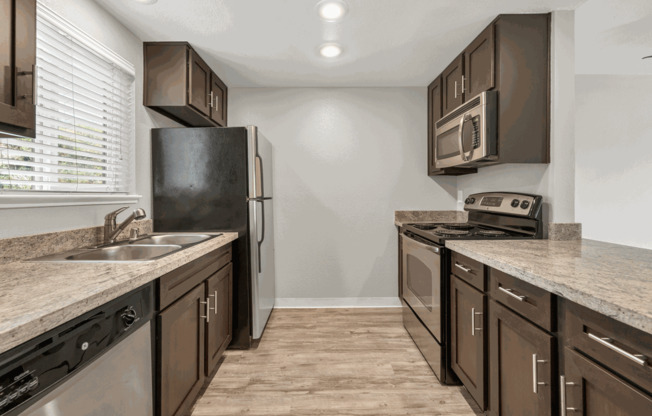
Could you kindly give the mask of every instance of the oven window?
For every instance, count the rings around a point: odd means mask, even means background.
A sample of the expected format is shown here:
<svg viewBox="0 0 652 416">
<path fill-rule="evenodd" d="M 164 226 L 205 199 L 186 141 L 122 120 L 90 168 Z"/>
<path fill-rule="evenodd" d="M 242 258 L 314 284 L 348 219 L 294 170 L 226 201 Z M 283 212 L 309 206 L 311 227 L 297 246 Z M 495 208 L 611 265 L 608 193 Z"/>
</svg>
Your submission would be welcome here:
<svg viewBox="0 0 652 416">
<path fill-rule="evenodd" d="M 436 139 L 437 153 L 437 160 L 445 159 L 451 157 L 458 156 L 460 153 L 459 147 L 458 128 L 456 127 L 441 133 L 437 135 Z"/>
<path fill-rule="evenodd" d="M 406 259 L 407 261 L 407 286 L 414 295 L 418 297 L 422 304 L 430 311 L 432 311 L 433 305 L 433 300 L 432 296 L 433 292 L 432 287 L 433 278 L 432 273 L 432 269 L 426 265 L 416 257 L 408 254 Z"/>
</svg>

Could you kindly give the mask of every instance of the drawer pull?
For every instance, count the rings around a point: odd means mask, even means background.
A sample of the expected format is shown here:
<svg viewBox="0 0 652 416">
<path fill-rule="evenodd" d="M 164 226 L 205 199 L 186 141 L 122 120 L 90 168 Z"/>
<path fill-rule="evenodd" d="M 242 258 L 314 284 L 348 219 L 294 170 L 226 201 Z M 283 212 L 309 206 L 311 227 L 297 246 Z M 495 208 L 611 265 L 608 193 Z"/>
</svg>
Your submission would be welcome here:
<svg viewBox="0 0 652 416">
<path fill-rule="evenodd" d="M 499 285 L 498 289 L 503 292 L 519 301 L 523 302 L 527 297 L 528 296 L 518 295 L 514 293 L 513 294 L 513 289 L 506 289 L 500 286 Z"/>
<path fill-rule="evenodd" d="M 217 290 L 215 290 L 213 295 L 209 295 L 209 297 L 212 296 L 214 297 L 214 305 L 215 305 L 213 309 L 215 315 L 217 315 Z"/>
<path fill-rule="evenodd" d="M 455 266 L 463 271 L 468 273 L 472 272 L 472 269 L 464 266 L 456 262 L 455 261 Z"/>
<path fill-rule="evenodd" d="M 211 311 L 210 302 L 210 296 L 206 298 L 206 301 L 199 303 L 206 305 L 206 312 L 205 310 L 206 315 L 204 316 L 200 316 L 200 318 L 205 319 L 208 324 L 210 321 L 210 309 Z"/>
<path fill-rule="evenodd" d="M 538 386 L 541 385 L 546 385 L 546 383 L 544 382 L 539 382 L 538 379 L 538 364 L 541 363 L 545 363 L 548 361 L 546 360 L 540 360 L 537 358 L 537 354 L 535 353 L 536 354 L 532 354 L 532 364 L 533 386 L 533 393 L 538 394 Z"/>
<path fill-rule="evenodd" d="M 582 409 L 571 407 L 567 407 L 566 390 L 566 386 L 573 386 L 577 385 L 573 382 L 565 382 L 565 376 L 561 374 L 560 379 L 560 396 L 561 416 L 567 416 L 567 412 L 578 412 Z"/>
<path fill-rule="evenodd" d="M 614 344 L 612 338 L 600 337 L 589 332 L 587 333 L 588 337 L 606 347 L 631 360 L 644 367 L 646 364 L 647 357 L 641 354 L 633 354 L 622 349 Z"/>
</svg>

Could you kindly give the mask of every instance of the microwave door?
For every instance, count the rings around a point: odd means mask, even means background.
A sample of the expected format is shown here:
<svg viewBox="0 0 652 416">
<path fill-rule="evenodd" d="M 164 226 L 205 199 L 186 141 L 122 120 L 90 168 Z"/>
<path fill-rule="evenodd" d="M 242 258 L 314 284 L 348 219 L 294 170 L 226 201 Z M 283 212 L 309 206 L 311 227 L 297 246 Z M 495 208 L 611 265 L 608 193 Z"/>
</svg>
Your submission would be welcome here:
<svg viewBox="0 0 652 416">
<path fill-rule="evenodd" d="M 441 129 L 441 132 L 438 131 L 436 136 L 435 151 L 436 160 L 435 164 L 437 168 L 442 168 L 454 166 L 457 166 L 463 163 L 460 150 L 459 139 L 459 126 L 455 124 L 449 123 Z"/>
</svg>

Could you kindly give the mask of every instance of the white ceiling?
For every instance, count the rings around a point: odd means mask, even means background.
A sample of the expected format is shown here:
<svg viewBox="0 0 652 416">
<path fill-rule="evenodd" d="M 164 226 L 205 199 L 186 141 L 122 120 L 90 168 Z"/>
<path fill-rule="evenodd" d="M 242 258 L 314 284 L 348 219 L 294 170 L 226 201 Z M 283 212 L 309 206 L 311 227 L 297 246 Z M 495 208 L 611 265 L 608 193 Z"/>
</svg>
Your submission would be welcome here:
<svg viewBox="0 0 652 416">
<path fill-rule="evenodd" d="M 652 75 L 652 59 L 642 60 L 642 57 L 652 55 L 652 0 L 590 0 L 576 9 L 576 73 L 581 74 L 615 74 Z"/>
<path fill-rule="evenodd" d="M 328 23 L 320 20 L 315 7 L 319 0 L 160 0 L 152 5 L 142 5 L 133 0 L 95 0 L 144 41 L 184 40 L 190 42 L 230 87 L 276 86 L 287 87 L 314 86 L 425 86 L 489 23 L 500 13 L 530 13 L 573 9 L 586 0 L 346 0 L 350 11 L 340 23 Z M 336 41 L 343 46 L 344 52 L 339 58 L 328 60 L 319 56 L 318 47 L 326 41 Z"/>
</svg>

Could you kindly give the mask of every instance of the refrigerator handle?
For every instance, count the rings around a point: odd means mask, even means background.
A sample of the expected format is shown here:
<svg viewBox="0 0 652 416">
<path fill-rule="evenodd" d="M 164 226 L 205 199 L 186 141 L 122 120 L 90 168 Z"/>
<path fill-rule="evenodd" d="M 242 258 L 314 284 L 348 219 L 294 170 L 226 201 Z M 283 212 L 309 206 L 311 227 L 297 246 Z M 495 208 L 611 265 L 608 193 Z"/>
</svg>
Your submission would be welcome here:
<svg viewBox="0 0 652 416">
<path fill-rule="evenodd" d="M 265 237 L 265 200 L 259 200 L 261 201 L 256 201 L 261 203 L 262 225 L 261 223 L 262 230 L 262 234 L 261 239 L 257 242 L 258 248 L 258 259 L 259 273 L 262 273 L 262 266 L 261 247 Z"/>
<path fill-rule="evenodd" d="M 260 188 L 261 192 L 260 195 L 256 195 L 257 197 L 261 197 L 265 196 L 264 185 L 264 178 L 263 159 L 256 153 L 255 159 L 256 163 L 256 168 L 258 171 L 258 175 L 260 178 Z"/>
</svg>

